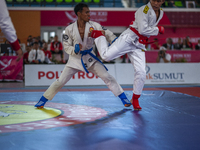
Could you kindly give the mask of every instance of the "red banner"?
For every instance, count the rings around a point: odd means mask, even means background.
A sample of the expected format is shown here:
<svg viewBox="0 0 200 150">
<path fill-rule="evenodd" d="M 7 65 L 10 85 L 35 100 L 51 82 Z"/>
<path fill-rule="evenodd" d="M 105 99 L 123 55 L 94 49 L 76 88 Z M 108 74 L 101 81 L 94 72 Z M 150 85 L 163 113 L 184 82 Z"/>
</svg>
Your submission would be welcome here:
<svg viewBox="0 0 200 150">
<path fill-rule="evenodd" d="M 16 62 L 17 56 L 1 56 L 0 59 L 0 81 L 23 81 L 23 59 L 19 60 L 21 61 Z"/>
<path fill-rule="evenodd" d="M 188 62 L 193 63 L 200 62 L 200 51 L 196 50 L 198 51 L 190 50 L 192 51 L 179 51 L 181 50 L 172 51 L 169 50 L 165 52 L 168 53 L 171 55 L 171 62 Z M 158 51 L 147 51 L 145 52 L 146 56 L 146 62 L 149 63 L 156 63 L 156 60 L 158 56 Z"/>
<path fill-rule="evenodd" d="M 135 18 L 135 11 L 104 11 L 100 10 L 102 11 L 91 11 L 90 14 L 91 20 L 99 23 L 104 26 L 123 26 L 128 27 L 132 20 L 133 21 Z M 75 15 L 74 11 L 41 11 L 41 26 L 66 26 L 73 22 L 77 20 L 77 16 Z M 159 24 L 162 25 L 169 25 L 171 24 L 167 16 L 166 17 L 165 13 L 162 19 Z"/>
</svg>

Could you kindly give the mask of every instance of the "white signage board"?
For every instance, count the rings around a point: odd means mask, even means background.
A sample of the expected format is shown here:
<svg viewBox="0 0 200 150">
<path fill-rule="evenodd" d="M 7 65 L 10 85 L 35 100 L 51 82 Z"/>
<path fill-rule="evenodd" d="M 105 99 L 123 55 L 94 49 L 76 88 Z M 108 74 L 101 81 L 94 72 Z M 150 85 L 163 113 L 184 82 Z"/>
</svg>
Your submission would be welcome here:
<svg viewBox="0 0 200 150">
<path fill-rule="evenodd" d="M 25 65 L 25 86 L 48 86 L 52 84 L 56 79 L 58 79 L 61 73 L 65 66 L 66 65 L 44 65 L 38 64 L 40 65 Z M 102 79 L 98 77 L 92 73 L 91 72 L 88 74 L 82 71 L 77 73 L 68 81 L 68 82 L 66 85 L 89 85 L 105 85 L 105 84 Z M 115 69 L 113 65 L 108 64 L 108 65 L 105 66 L 108 68 L 108 72 L 115 78 Z"/>
<path fill-rule="evenodd" d="M 200 75 L 199 77 L 200 71 L 200 63 L 148 63 L 146 66 L 146 79 L 145 84 L 196 84 L 200 83 Z M 134 70 L 132 64 L 115 64 L 116 66 L 116 77 L 119 84 L 133 84 L 134 76 Z"/>
<path fill-rule="evenodd" d="M 145 84 L 200 84 L 200 63 L 148 63 L 146 66 L 146 79 Z M 52 83 L 57 79 L 58 79 L 61 73 L 65 66 L 66 65 L 25 65 L 25 86 L 48 86 Z M 131 63 L 117 63 L 115 64 L 106 64 L 108 71 L 117 81 L 120 84 L 132 85 L 134 81 L 134 69 Z M 87 73 L 81 71 L 74 75 L 65 86 L 80 85 L 106 85 L 102 80 L 92 73 L 87 74 Z"/>
</svg>

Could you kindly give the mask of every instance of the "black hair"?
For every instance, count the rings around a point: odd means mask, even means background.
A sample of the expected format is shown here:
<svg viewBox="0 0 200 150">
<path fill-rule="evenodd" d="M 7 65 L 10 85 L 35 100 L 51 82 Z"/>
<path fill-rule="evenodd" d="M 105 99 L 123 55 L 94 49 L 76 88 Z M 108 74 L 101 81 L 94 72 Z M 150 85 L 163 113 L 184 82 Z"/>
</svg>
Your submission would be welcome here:
<svg viewBox="0 0 200 150">
<path fill-rule="evenodd" d="M 87 7 L 88 9 L 88 5 L 84 3 L 79 3 L 74 7 L 74 11 L 77 16 L 77 13 L 82 11 L 83 9 L 83 7 Z"/>
</svg>

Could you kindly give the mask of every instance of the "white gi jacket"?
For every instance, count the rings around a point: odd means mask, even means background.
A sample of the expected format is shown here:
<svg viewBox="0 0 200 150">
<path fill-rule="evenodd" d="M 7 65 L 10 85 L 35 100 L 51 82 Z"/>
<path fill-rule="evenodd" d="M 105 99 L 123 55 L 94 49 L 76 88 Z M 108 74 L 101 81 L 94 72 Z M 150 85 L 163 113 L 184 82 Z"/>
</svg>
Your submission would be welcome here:
<svg viewBox="0 0 200 150">
<path fill-rule="evenodd" d="M 144 36 L 149 38 L 150 36 L 154 36 L 158 35 L 159 31 L 157 27 L 157 25 L 162 18 L 164 13 L 162 9 L 160 9 L 160 14 L 158 20 L 156 20 L 157 18 L 155 12 L 152 7 L 150 3 L 150 1 L 148 4 L 141 7 L 136 11 L 135 16 L 135 21 L 129 26 L 135 28 L 139 33 L 140 34 Z M 136 34 L 129 29 L 127 29 L 121 34 L 125 34 L 130 33 L 131 35 L 133 44 L 139 48 L 146 50 L 144 44 L 139 43 L 137 39 L 139 38 Z"/>
<path fill-rule="evenodd" d="M 93 47 L 94 41 L 94 39 L 90 37 L 88 37 L 89 30 L 92 28 L 95 30 L 103 30 L 102 26 L 98 23 L 92 21 L 86 22 L 84 37 L 83 42 L 80 36 L 78 28 L 77 21 L 72 24 L 66 27 L 65 32 L 63 35 L 63 41 L 64 49 L 67 54 L 69 54 L 69 59 L 67 63 L 67 66 L 84 71 L 85 71 L 82 65 L 81 60 L 81 55 L 80 53 L 76 54 L 74 51 L 75 47 L 75 45 L 80 43 L 83 47 L 82 50 L 87 50 Z M 96 62 L 96 60 L 88 54 L 83 56 L 83 61 L 87 69 L 95 62 Z M 106 29 L 104 29 L 105 31 L 105 35 L 108 42 L 111 43 L 116 37 L 112 32 Z M 91 52 L 95 55 L 94 51 Z"/>
<path fill-rule="evenodd" d="M 0 0 L 0 27 L 7 40 L 9 41 L 11 45 L 14 49 L 14 50 L 18 50 L 20 47 L 18 42 L 13 45 L 11 44 L 17 41 L 17 37 L 15 28 L 14 27 L 8 12 L 7 7 L 5 1 L 6 0 Z M 16 46 L 17 43 L 17 48 Z"/>
<path fill-rule="evenodd" d="M 38 49 L 37 52 L 37 59 L 36 56 L 36 51 L 37 50 L 33 49 L 29 52 L 28 61 L 31 62 L 34 60 L 40 60 L 41 62 L 42 63 L 43 63 L 45 59 L 45 55 L 43 51 Z"/>
</svg>

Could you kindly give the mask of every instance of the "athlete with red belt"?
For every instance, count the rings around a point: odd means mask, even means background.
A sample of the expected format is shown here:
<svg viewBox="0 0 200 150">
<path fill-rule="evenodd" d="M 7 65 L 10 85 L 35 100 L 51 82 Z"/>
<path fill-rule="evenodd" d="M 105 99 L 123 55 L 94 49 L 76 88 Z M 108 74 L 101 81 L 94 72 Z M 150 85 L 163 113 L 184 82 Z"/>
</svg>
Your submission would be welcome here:
<svg viewBox="0 0 200 150">
<path fill-rule="evenodd" d="M 112 60 L 126 54 L 127 53 L 129 58 L 131 62 L 134 67 L 134 82 L 133 89 L 132 104 L 135 110 L 140 110 L 142 109 L 139 104 L 138 100 L 142 92 L 144 85 L 146 77 L 146 73 L 145 68 L 146 64 L 145 59 L 145 50 L 146 52 L 145 44 L 147 44 L 148 38 L 151 36 L 155 36 L 159 33 L 163 34 L 164 32 L 164 27 L 161 26 L 157 27 L 157 26 L 159 22 L 163 16 L 163 10 L 159 7 L 163 4 L 165 0 L 150 0 L 148 4 L 141 7 L 136 11 L 135 15 L 135 19 L 132 23 L 127 30 L 125 30 L 115 42 L 109 47 L 107 45 L 106 39 L 102 31 L 94 30 L 93 31 L 91 35 L 91 37 L 96 38 L 95 41 L 98 51 L 100 55 L 103 60 L 108 61 Z"/>
</svg>

